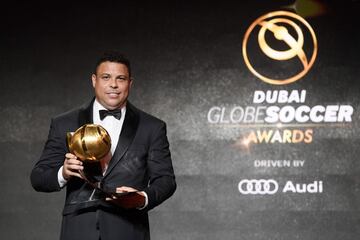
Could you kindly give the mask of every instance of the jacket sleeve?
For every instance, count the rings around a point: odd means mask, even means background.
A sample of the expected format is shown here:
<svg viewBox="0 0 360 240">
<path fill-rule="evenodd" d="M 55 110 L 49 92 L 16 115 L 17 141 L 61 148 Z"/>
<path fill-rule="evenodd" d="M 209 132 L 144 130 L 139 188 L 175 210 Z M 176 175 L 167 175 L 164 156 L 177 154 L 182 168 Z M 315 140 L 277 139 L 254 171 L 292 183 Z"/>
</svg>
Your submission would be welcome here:
<svg viewBox="0 0 360 240">
<path fill-rule="evenodd" d="M 63 164 L 67 150 L 65 138 L 65 134 L 61 134 L 57 128 L 56 122 L 52 119 L 47 141 L 46 142 L 43 151 L 39 160 L 35 165 L 32 170 L 30 178 L 32 186 L 36 191 L 47 192 L 60 191 L 61 189 L 59 185 L 57 175 L 60 168 Z"/>
<path fill-rule="evenodd" d="M 176 184 L 174 172 L 172 164 L 171 156 L 169 148 L 169 143 L 166 134 L 166 125 L 163 121 L 160 128 L 155 131 L 152 136 L 149 150 L 148 163 L 147 161 L 149 176 L 149 186 L 144 190 L 148 196 L 148 206 L 144 209 L 149 210 L 155 207 L 160 204 L 171 196 L 175 192 L 176 188 Z"/>
</svg>

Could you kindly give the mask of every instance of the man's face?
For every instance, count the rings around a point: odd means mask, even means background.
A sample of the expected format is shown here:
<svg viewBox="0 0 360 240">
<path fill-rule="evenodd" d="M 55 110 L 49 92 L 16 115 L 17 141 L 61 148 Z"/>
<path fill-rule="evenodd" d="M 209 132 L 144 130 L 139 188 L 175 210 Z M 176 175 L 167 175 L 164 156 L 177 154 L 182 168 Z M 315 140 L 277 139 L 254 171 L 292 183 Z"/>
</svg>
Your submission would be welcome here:
<svg viewBox="0 0 360 240">
<path fill-rule="evenodd" d="M 125 65 L 120 63 L 112 62 L 107 61 L 102 63 L 98 66 L 96 74 L 92 74 L 92 82 L 95 92 L 96 98 L 99 102 L 102 105 L 109 110 L 123 107 L 126 103 L 132 83 L 129 74 L 128 69 Z"/>
</svg>

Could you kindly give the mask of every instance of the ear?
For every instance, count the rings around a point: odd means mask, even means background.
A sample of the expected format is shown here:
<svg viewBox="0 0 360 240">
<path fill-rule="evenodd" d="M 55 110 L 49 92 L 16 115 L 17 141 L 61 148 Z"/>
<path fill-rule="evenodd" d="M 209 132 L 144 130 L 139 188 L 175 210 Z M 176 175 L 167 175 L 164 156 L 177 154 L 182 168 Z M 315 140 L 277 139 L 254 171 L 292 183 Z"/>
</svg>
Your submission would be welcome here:
<svg viewBox="0 0 360 240">
<path fill-rule="evenodd" d="M 96 75 L 94 74 L 92 74 L 92 84 L 95 89 L 96 81 Z"/>
</svg>

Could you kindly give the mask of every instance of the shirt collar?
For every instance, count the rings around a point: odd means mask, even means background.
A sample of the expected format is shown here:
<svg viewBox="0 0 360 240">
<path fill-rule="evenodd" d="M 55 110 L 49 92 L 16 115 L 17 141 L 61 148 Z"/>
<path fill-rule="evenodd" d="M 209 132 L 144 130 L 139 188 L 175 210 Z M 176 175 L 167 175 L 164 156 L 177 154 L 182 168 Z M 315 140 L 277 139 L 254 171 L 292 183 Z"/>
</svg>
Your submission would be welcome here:
<svg viewBox="0 0 360 240">
<path fill-rule="evenodd" d="M 93 116 L 94 114 L 93 118 L 100 119 L 99 110 L 109 110 L 104 107 L 104 106 L 100 104 L 96 98 L 95 98 L 93 106 Z M 120 121 L 125 115 L 126 111 L 126 104 L 125 106 L 121 108 L 121 117 Z"/>
</svg>

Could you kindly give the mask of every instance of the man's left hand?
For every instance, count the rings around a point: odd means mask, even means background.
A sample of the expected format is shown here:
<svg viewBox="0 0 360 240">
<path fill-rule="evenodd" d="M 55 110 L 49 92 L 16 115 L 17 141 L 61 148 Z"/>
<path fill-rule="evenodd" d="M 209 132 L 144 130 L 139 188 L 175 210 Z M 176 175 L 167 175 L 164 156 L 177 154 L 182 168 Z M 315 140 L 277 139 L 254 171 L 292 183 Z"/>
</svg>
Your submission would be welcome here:
<svg viewBox="0 0 360 240">
<path fill-rule="evenodd" d="M 136 189 L 130 187 L 124 186 L 116 188 L 116 193 L 123 194 L 121 193 L 126 193 L 126 194 L 111 198 L 107 198 L 106 200 L 111 202 L 121 207 L 126 209 L 139 208 L 143 207 L 145 204 L 145 198 L 144 193 L 139 191 Z"/>
</svg>

